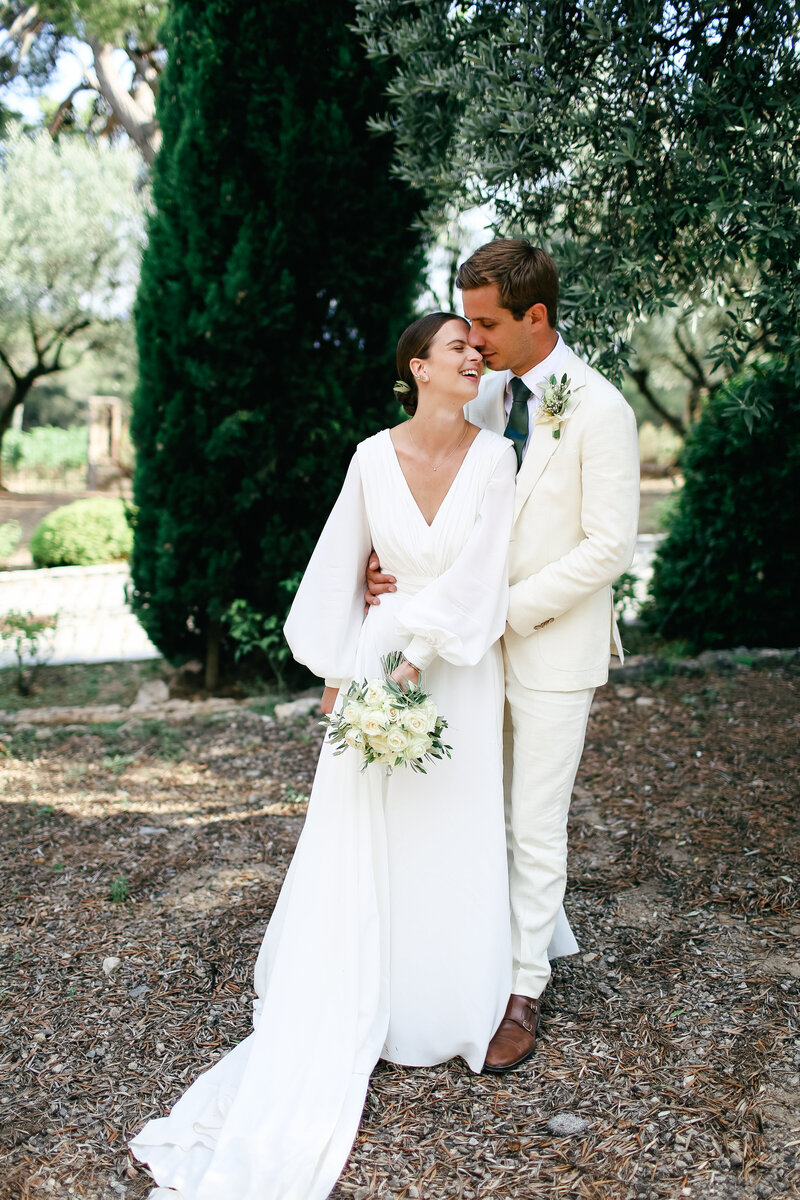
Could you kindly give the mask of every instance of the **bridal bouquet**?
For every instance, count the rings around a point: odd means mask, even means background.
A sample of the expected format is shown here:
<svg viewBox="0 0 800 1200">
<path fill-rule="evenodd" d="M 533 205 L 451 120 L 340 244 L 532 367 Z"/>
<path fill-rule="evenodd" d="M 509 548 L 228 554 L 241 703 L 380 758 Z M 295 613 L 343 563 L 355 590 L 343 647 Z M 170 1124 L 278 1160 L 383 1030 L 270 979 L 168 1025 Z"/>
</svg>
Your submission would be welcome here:
<svg viewBox="0 0 800 1200">
<path fill-rule="evenodd" d="M 339 754 L 350 748 L 356 750 L 362 757 L 362 772 L 371 762 L 384 766 L 389 776 L 395 767 L 406 766 L 417 772 L 426 773 L 424 761 L 449 757 L 452 748 L 442 742 L 442 732 L 447 726 L 431 697 L 424 692 L 420 683 L 405 688 L 388 678 L 400 661 L 401 655 L 395 652 L 381 661 L 386 679 L 351 683 L 339 712 L 326 717 L 323 722 L 328 728 L 328 738 L 337 748 L 334 753 Z"/>
</svg>

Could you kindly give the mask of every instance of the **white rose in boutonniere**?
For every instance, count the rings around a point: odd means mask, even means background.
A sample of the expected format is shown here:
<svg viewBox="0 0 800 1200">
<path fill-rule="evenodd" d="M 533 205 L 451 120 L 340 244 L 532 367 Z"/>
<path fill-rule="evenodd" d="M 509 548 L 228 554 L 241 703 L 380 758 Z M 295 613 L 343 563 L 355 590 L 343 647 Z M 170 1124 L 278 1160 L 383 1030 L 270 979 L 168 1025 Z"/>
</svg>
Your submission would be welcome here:
<svg viewBox="0 0 800 1200">
<path fill-rule="evenodd" d="M 559 425 L 570 415 L 567 411 L 569 402 L 572 396 L 571 381 L 565 372 L 559 382 L 553 374 L 547 381 L 544 392 L 537 407 L 535 418 L 535 423 L 543 423 L 555 420 L 556 425 L 552 432 L 552 438 L 559 439 L 561 430 Z"/>
</svg>

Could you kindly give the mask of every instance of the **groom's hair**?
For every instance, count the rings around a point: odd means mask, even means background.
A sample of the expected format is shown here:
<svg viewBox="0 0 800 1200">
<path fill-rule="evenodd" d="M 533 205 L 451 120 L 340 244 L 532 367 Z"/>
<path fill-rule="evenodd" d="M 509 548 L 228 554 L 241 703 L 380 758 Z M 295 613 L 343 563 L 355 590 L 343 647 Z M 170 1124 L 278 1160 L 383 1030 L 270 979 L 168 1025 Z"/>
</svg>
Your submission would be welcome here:
<svg viewBox="0 0 800 1200">
<path fill-rule="evenodd" d="M 549 324 L 555 329 L 557 323 L 558 273 L 555 262 L 546 252 L 522 238 L 498 239 L 480 246 L 458 269 L 456 284 L 461 290 L 470 290 L 489 285 L 497 285 L 499 293 L 500 305 L 510 311 L 516 320 L 521 320 L 528 309 L 538 303 L 544 304 L 547 310 Z"/>
</svg>

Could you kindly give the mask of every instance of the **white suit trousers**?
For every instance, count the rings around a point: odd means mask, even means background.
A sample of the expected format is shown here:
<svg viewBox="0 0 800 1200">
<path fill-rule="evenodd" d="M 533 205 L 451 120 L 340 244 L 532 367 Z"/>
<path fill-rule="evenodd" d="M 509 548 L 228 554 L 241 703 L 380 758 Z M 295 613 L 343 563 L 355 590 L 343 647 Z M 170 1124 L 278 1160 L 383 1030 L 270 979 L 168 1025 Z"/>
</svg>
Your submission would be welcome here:
<svg viewBox="0 0 800 1200">
<path fill-rule="evenodd" d="M 547 951 L 566 889 L 567 867 L 567 819 L 573 786 L 584 745 L 586 726 L 595 688 L 566 692 L 538 691 L 522 686 L 506 658 L 505 780 L 506 784 L 506 824 L 512 921 L 513 993 L 533 997 L 541 995 L 551 975 Z"/>
</svg>

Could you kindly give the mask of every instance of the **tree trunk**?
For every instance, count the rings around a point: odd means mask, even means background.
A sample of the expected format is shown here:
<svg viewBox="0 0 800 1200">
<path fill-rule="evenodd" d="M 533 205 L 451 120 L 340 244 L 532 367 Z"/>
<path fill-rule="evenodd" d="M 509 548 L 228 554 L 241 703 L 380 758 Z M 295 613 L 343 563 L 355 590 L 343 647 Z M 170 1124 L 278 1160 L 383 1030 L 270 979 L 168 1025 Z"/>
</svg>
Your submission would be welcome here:
<svg viewBox="0 0 800 1200">
<path fill-rule="evenodd" d="M 667 425 L 682 438 L 686 436 L 686 427 L 680 417 L 674 416 L 658 399 L 652 390 L 649 380 L 649 372 L 644 368 L 630 369 L 629 374 L 636 384 L 643 397 L 661 417 Z"/>
<path fill-rule="evenodd" d="M 699 384 L 695 384 L 690 387 L 687 397 L 687 418 L 689 425 L 695 424 L 698 418 L 701 405 L 702 395 L 702 389 Z"/>
<path fill-rule="evenodd" d="M 95 72 L 100 93 L 109 105 L 116 119 L 140 151 L 145 162 L 152 165 L 161 143 L 161 133 L 155 119 L 155 105 L 152 90 L 146 82 L 141 82 L 138 89 L 142 99 L 132 98 L 120 77 L 114 59 L 114 46 L 109 43 L 101 43 L 98 39 L 90 37 L 88 41 L 93 53 Z"/>
<path fill-rule="evenodd" d="M 206 655 L 204 684 L 206 691 L 211 692 L 216 688 L 219 680 L 221 636 L 221 629 L 219 623 L 211 622 L 207 631 L 206 644 Z"/>
<path fill-rule="evenodd" d="M 36 37 L 46 22 L 39 12 L 39 4 L 35 3 L 22 9 L 7 27 L 9 40 L 18 39 L 19 50 L 16 62 L 12 64 L 8 58 L 4 66 L 3 77 L 3 83 L 8 84 L 16 77 L 24 60 L 27 56 Z"/>
<path fill-rule="evenodd" d="M 24 401 L 34 382 L 36 377 L 32 375 L 26 375 L 25 377 L 13 377 L 13 389 L 8 400 L 0 409 L 0 490 L 6 491 L 3 482 L 2 446 L 5 435 L 12 426 L 13 417 L 15 412 Z"/>
</svg>

